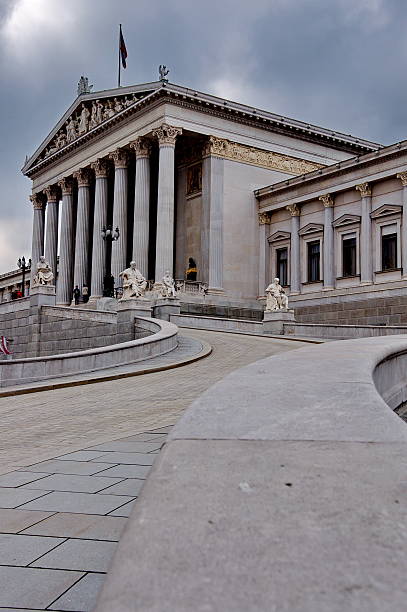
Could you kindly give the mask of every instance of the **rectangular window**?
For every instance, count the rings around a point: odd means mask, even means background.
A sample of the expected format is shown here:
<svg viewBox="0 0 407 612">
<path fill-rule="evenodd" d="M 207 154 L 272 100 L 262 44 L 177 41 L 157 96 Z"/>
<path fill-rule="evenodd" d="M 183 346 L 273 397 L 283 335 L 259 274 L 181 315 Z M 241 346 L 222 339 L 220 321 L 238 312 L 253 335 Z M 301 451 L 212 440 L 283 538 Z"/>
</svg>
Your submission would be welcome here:
<svg viewBox="0 0 407 612">
<path fill-rule="evenodd" d="M 382 271 L 388 270 L 397 269 L 397 234 L 395 233 L 390 234 L 382 235 Z"/>
<path fill-rule="evenodd" d="M 343 238 L 342 245 L 342 260 L 343 264 L 342 277 L 356 276 L 356 237 L 351 237 L 349 238 Z"/>
<path fill-rule="evenodd" d="M 276 249 L 276 276 L 280 279 L 280 283 L 283 287 L 288 285 L 288 249 L 286 248 Z"/>
<path fill-rule="evenodd" d="M 307 243 L 308 267 L 308 282 L 315 282 L 320 280 L 320 241 L 313 241 Z"/>
</svg>

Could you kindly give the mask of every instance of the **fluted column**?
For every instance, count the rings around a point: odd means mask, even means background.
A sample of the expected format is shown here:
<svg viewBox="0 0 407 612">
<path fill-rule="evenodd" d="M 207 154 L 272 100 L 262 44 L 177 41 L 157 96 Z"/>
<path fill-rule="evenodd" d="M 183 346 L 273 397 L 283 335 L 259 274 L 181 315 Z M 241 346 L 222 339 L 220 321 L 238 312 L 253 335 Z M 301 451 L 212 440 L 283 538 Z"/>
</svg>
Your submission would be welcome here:
<svg viewBox="0 0 407 612">
<path fill-rule="evenodd" d="M 258 214 L 259 228 L 259 278 L 258 295 L 263 296 L 265 292 L 265 289 L 268 283 L 268 248 L 267 239 L 270 229 L 271 214 L 268 212 L 262 212 Z"/>
<path fill-rule="evenodd" d="M 173 252 L 174 246 L 173 242 L 174 234 L 174 162 L 176 137 L 182 133 L 181 128 L 174 127 L 167 124 L 162 124 L 160 128 L 153 130 L 153 135 L 157 137 L 159 144 L 159 166 L 158 189 L 157 215 L 156 256 L 155 279 L 159 283 L 167 270 L 173 275 Z"/>
<path fill-rule="evenodd" d="M 402 194 L 402 214 L 401 237 L 401 244 L 402 266 L 402 277 L 407 279 L 407 171 L 397 174 L 397 178 L 401 180 L 403 189 Z"/>
<path fill-rule="evenodd" d="M 372 242 L 371 219 L 370 215 L 372 202 L 371 188 L 368 182 L 356 185 L 356 190 L 360 192 L 362 200 L 361 201 L 361 221 L 360 244 L 360 252 L 361 262 L 360 266 L 361 274 L 361 284 L 370 284 L 373 280 L 373 263 Z"/>
<path fill-rule="evenodd" d="M 128 187 L 128 155 L 126 151 L 119 149 L 110 155 L 115 167 L 114 185 L 113 222 L 113 228 L 119 227 L 120 237 L 112 244 L 112 257 L 111 272 L 114 277 L 116 286 L 119 285 L 119 275 L 127 266 L 127 209 Z"/>
<path fill-rule="evenodd" d="M 330 194 L 325 194 L 319 197 L 319 199 L 323 203 L 324 209 L 324 228 L 323 251 L 323 282 L 325 290 L 332 289 L 334 288 L 334 268 L 333 270 L 334 262 L 334 232 L 333 225 L 334 202 Z"/>
<path fill-rule="evenodd" d="M 32 262 L 31 269 L 31 286 L 34 277 L 36 274 L 36 267 L 39 260 L 40 256 L 44 255 L 44 232 L 45 210 L 46 205 L 44 196 L 40 193 L 35 193 L 30 196 L 30 199 L 33 205 L 33 219 L 32 242 L 31 258 Z"/>
<path fill-rule="evenodd" d="M 90 172 L 86 169 L 81 169 L 73 174 L 78 183 L 78 194 L 77 215 L 76 228 L 75 251 L 74 278 L 74 287 L 78 286 L 81 291 L 84 284 L 88 285 L 88 253 L 89 231 L 89 221 L 90 199 L 89 189 L 90 183 Z"/>
<path fill-rule="evenodd" d="M 58 237 L 59 205 L 59 193 L 56 185 L 47 186 L 44 191 L 47 198 L 47 211 L 46 230 L 45 253 L 45 257 L 50 266 L 54 276 L 54 283 L 57 284 L 57 259 Z"/>
<path fill-rule="evenodd" d="M 300 218 L 300 208 L 295 204 L 286 206 L 291 216 L 291 237 L 290 260 L 290 295 L 300 293 L 300 280 L 301 276 L 300 271 L 300 238 L 299 234 Z"/>
<path fill-rule="evenodd" d="M 62 204 L 60 245 L 59 266 L 58 280 L 56 298 L 56 303 L 62 305 L 67 305 L 71 304 L 73 287 L 72 285 L 73 267 L 74 225 L 73 194 L 73 182 L 71 178 L 67 177 L 58 182 L 58 184 L 62 191 Z"/>
<path fill-rule="evenodd" d="M 94 171 L 96 179 L 93 233 L 92 262 L 91 287 L 91 299 L 96 299 L 103 296 L 103 284 L 106 271 L 106 244 L 101 235 L 102 228 L 107 226 L 108 191 L 108 171 L 109 167 L 106 159 L 99 159 L 94 163 L 90 165 Z"/>
<path fill-rule="evenodd" d="M 202 239 L 205 279 L 208 283 L 208 293 L 223 293 L 223 219 L 224 197 L 224 159 L 217 154 L 222 148 L 223 141 L 211 135 L 203 149 L 203 174 L 202 178 L 203 186 L 202 202 L 203 210 L 203 218 Z"/>
<path fill-rule="evenodd" d="M 137 262 L 137 266 L 145 277 L 148 278 L 149 240 L 149 217 L 150 195 L 150 163 L 151 143 L 147 140 L 143 138 L 137 138 L 130 146 L 135 150 L 136 156 L 135 192 L 134 211 L 133 242 L 132 259 Z"/>
</svg>

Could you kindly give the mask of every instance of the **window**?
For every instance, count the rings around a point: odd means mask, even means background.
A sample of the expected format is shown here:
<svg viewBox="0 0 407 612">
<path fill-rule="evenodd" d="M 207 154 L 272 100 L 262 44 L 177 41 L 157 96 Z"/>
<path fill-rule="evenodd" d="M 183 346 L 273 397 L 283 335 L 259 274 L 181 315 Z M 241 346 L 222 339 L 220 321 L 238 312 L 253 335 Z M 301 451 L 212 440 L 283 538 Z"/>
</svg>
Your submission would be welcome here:
<svg viewBox="0 0 407 612">
<path fill-rule="evenodd" d="M 397 233 L 393 233 L 389 234 L 382 235 L 382 271 L 388 270 L 397 269 Z"/>
<path fill-rule="evenodd" d="M 307 246 L 308 274 L 308 282 L 315 282 L 320 280 L 320 240 L 316 241 L 308 242 Z"/>
<path fill-rule="evenodd" d="M 342 276 L 345 277 L 356 276 L 356 237 L 344 237 L 342 241 Z"/>
<path fill-rule="evenodd" d="M 283 287 L 288 285 L 288 248 L 281 248 L 276 250 L 276 276 L 280 279 L 280 283 Z"/>
</svg>

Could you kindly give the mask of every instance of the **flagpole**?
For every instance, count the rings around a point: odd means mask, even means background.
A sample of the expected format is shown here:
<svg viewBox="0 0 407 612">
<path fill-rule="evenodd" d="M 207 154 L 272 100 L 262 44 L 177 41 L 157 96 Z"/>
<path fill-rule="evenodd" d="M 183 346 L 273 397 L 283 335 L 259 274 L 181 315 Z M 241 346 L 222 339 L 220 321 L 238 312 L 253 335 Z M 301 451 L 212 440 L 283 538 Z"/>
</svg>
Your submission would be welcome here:
<svg viewBox="0 0 407 612">
<path fill-rule="evenodd" d="M 121 32 L 121 24 L 119 24 L 119 35 L 118 54 L 118 85 L 119 89 L 121 85 L 120 83 L 121 79 L 121 59 L 120 44 L 121 40 L 120 36 Z"/>
</svg>

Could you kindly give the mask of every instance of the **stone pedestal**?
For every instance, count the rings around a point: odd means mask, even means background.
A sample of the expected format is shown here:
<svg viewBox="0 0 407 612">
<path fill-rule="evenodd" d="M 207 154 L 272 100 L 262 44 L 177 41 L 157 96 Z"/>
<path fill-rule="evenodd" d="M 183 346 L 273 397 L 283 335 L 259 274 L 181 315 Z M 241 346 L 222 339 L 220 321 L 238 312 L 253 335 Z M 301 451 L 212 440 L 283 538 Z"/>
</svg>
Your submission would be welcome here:
<svg viewBox="0 0 407 612">
<path fill-rule="evenodd" d="M 40 286 L 30 288 L 30 308 L 46 305 L 54 306 L 56 302 L 56 290 L 55 285 L 38 285 Z"/>
<path fill-rule="evenodd" d="M 31 287 L 29 296 L 30 306 L 28 321 L 28 338 L 26 354 L 27 357 L 36 357 L 39 353 L 39 348 L 41 324 L 41 306 L 55 306 L 56 300 L 56 289 L 54 285 L 41 285 L 36 287 Z"/>
<path fill-rule="evenodd" d="M 176 298 L 160 298 L 156 300 L 153 310 L 154 317 L 162 320 L 170 321 L 170 315 L 176 315 L 180 314 L 180 301 Z"/>
<path fill-rule="evenodd" d="M 295 323 L 294 310 L 282 310 L 280 311 L 264 312 L 263 325 L 263 333 L 266 334 L 277 335 L 284 334 L 284 323 Z"/>
<path fill-rule="evenodd" d="M 119 299 L 117 314 L 117 342 L 123 342 L 130 341 L 135 339 L 135 317 L 145 317 L 150 318 L 152 315 L 152 305 L 149 300 L 140 298 Z"/>
</svg>

